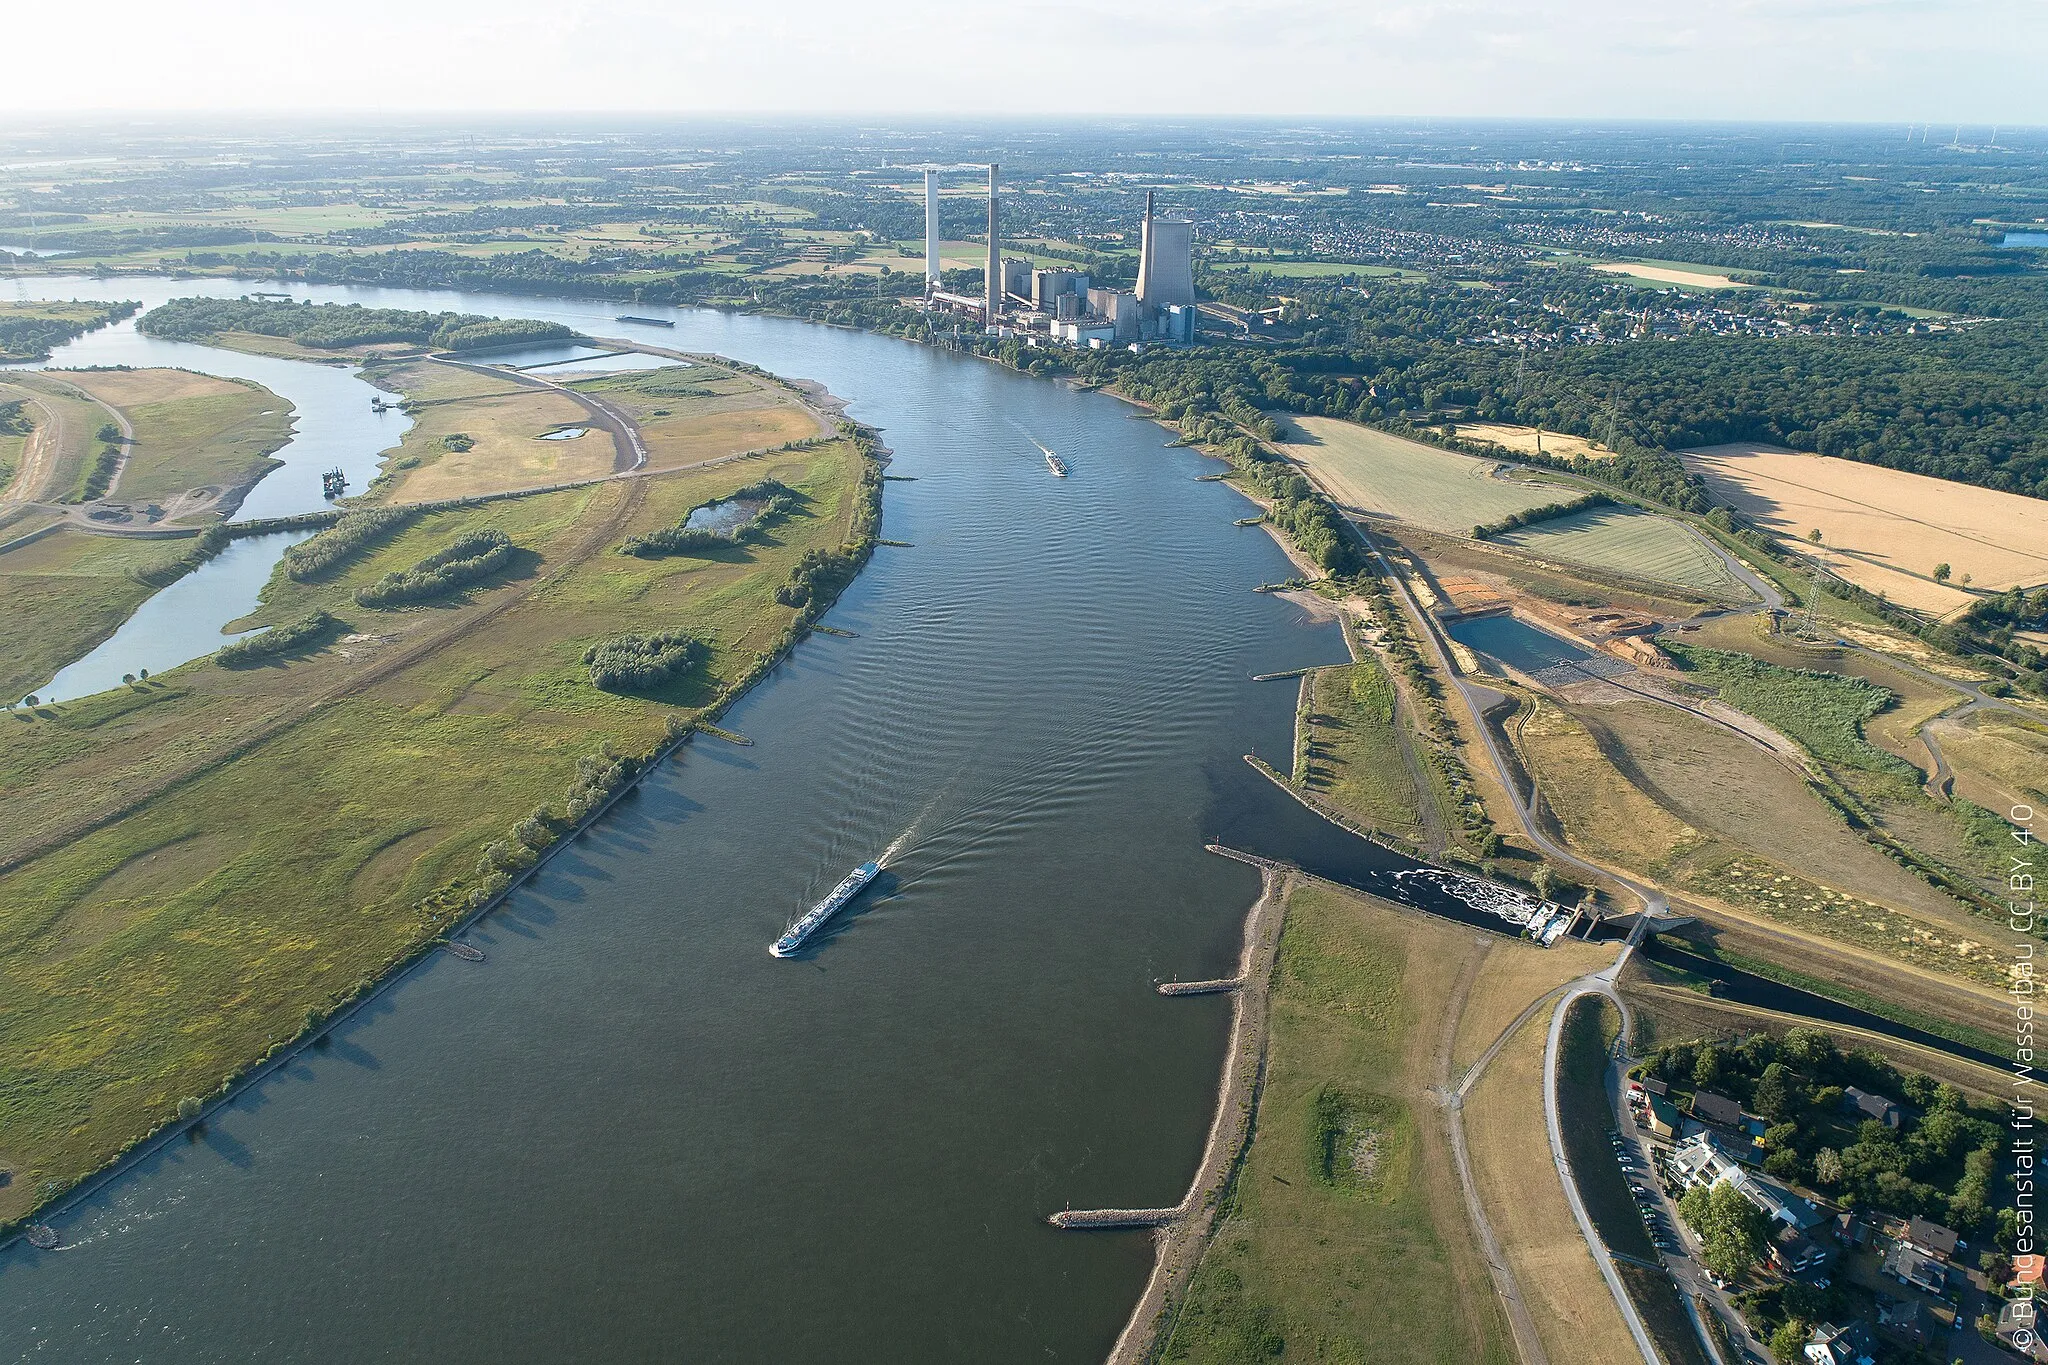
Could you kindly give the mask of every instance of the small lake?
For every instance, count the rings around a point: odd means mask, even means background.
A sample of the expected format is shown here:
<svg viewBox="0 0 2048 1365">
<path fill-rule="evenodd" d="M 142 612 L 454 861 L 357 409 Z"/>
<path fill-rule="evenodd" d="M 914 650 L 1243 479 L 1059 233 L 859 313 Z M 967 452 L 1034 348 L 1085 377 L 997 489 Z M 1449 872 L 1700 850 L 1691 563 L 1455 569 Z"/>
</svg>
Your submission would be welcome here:
<svg viewBox="0 0 2048 1365">
<path fill-rule="evenodd" d="M 551 441 L 564 441 L 578 439 L 587 434 L 590 429 L 586 427 L 572 427 L 542 434 L 536 439 Z"/>
<path fill-rule="evenodd" d="M 762 504 L 751 500 L 728 500 L 695 508 L 684 522 L 684 529 L 728 533 L 733 532 L 754 518 Z"/>
<path fill-rule="evenodd" d="M 1533 626 L 1514 616 L 1503 614 L 1469 619 L 1447 623 L 1448 633 L 1462 644 L 1524 674 L 1532 674 L 1560 663 L 1582 661 L 1595 657 L 1591 652 L 1569 641 Z"/>
<path fill-rule="evenodd" d="M 2014 232 L 2008 231 L 1999 245 L 2006 248 L 2048 248 L 2048 231 L 2022 231 Z"/>
</svg>

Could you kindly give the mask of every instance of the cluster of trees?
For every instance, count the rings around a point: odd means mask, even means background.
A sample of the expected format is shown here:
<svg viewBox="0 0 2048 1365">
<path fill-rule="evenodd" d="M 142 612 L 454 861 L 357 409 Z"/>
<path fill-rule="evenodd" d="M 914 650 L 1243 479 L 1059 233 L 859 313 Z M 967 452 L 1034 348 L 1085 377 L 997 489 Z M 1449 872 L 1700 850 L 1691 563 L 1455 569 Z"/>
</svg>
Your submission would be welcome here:
<svg viewBox="0 0 2048 1365">
<path fill-rule="evenodd" d="M 649 692 L 684 674 L 708 653 L 704 645 L 685 632 L 669 631 L 645 635 L 628 634 L 610 638 L 586 650 L 583 657 L 593 684 L 603 691 L 616 692 Z"/>
<path fill-rule="evenodd" d="M 487 845 L 476 866 L 478 884 L 468 892 L 468 906 L 478 908 L 508 889 L 514 876 L 536 864 L 543 852 L 602 805 L 640 770 L 641 761 L 620 753 L 607 741 L 598 753 L 581 757 L 560 813 L 545 803 L 510 828 L 507 837 Z"/>
<path fill-rule="evenodd" d="M 775 590 L 777 603 L 803 611 L 815 605 L 821 607 L 828 604 L 857 576 L 866 556 L 849 550 L 825 551 L 810 548 L 790 571 L 787 581 Z"/>
<path fill-rule="evenodd" d="M 1874 1051 L 1841 1051 L 1825 1031 L 1802 1028 L 1789 1031 L 1782 1041 L 1757 1033 L 1730 1045 L 1699 1040 L 1659 1048 L 1646 1062 L 1646 1070 L 1678 1086 L 1727 1093 L 1766 1122 L 1764 1170 L 1774 1177 L 1810 1185 L 1838 1201 L 1905 1216 L 1922 1215 L 1967 1233 L 1992 1223 L 2003 1115 L 1969 1103 L 1960 1090 L 1919 1073 L 1901 1071 Z M 1898 1129 L 1845 1112 L 1844 1091 L 1851 1085 L 1916 1109 Z"/>
<path fill-rule="evenodd" d="M 488 576 L 509 563 L 517 549 L 505 532 L 491 527 L 464 534 L 451 545 L 402 572 L 389 573 L 354 594 L 359 606 L 386 608 L 430 599 Z"/>
<path fill-rule="evenodd" d="M 799 496 L 777 480 L 765 479 L 698 506 L 675 525 L 630 537 L 619 546 L 619 553 L 650 559 L 730 547 L 758 535 L 773 519 L 798 506 Z M 686 522 L 698 510 L 729 502 L 752 505 L 749 515 L 728 529 L 690 528 Z"/>
<path fill-rule="evenodd" d="M 88 331 L 132 315 L 141 305 L 135 302 L 109 304 L 93 315 L 84 317 L 39 316 L 33 313 L 17 314 L 0 314 L 0 362 L 44 360 L 53 348 L 73 340 Z"/>
<path fill-rule="evenodd" d="M 1768 1254 L 1772 1220 L 1730 1183 L 1690 1189 L 1679 1201 L 1679 1212 L 1699 1236 L 1702 1243 L 1701 1259 L 1707 1268 L 1727 1281 L 1743 1277 Z"/>
<path fill-rule="evenodd" d="M 1594 492 L 1570 500 L 1528 509 L 1508 515 L 1494 522 L 1475 525 L 1472 536 L 1477 539 L 1487 539 L 1532 525 L 1558 519 L 1597 507 L 1612 505 L 1614 499 L 1603 493 Z"/>
<path fill-rule="evenodd" d="M 1979 601 L 1956 620 L 1935 625 L 1924 632 L 1930 643 L 1951 653 L 1987 652 L 1999 655 L 2022 670 L 2021 683 L 2036 693 L 2048 692 L 2048 654 L 2032 643 L 2018 637 L 2016 632 L 2048 630 L 2048 588 L 2037 588 L 2029 592 L 2016 588 Z"/>
<path fill-rule="evenodd" d="M 225 332 L 238 331 L 282 338 L 307 347 L 329 349 L 384 343 L 405 343 L 451 350 L 477 349 L 518 343 L 568 339 L 578 335 L 565 325 L 528 319 L 494 319 L 480 315 L 371 308 L 359 305 L 296 303 L 274 300 L 189 298 L 171 300 L 147 312 L 138 326 L 149 335 L 180 340 L 201 340 Z"/>
<path fill-rule="evenodd" d="M 283 563 L 287 577 L 295 582 L 311 582 L 328 575 L 365 550 L 391 537 L 416 520 L 420 510 L 409 506 L 353 510 L 343 514 L 335 524 L 284 552 Z"/>
<path fill-rule="evenodd" d="M 339 622 L 324 610 L 317 610 L 308 616 L 225 646 L 215 653 L 214 660 L 217 665 L 228 668 L 248 667 L 264 661 L 296 652 L 328 634 Z"/>
<path fill-rule="evenodd" d="M 33 424 L 25 413 L 25 400 L 0 403 L 0 435 L 13 436 L 27 436 L 33 431 Z"/>
<path fill-rule="evenodd" d="M 119 467 L 123 452 L 118 445 L 104 444 L 97 452 L 92 462 L 84 471 L 80 490 L 76 501 L 89 502 L 104 496 L 110 487 Z"/>
</svg>

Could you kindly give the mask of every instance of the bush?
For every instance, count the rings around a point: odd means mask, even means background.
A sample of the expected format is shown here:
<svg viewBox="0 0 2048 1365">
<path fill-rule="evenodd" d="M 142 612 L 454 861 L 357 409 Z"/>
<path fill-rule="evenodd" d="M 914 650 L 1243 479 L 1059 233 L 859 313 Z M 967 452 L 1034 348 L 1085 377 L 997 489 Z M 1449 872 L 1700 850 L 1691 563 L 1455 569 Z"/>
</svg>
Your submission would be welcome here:
<svg viewBox="0 0 2048 1365">
<path fill-rule="evenodd" d="M 248 667 L 260 662 L 297 651 L 328 633 L 339 622 L 322 609 L 301 619 L 225 646 L 214 654 L 215 664 L 228 668 Z"/>
<path fill-rule="evenodd" d="M 825 552 L 814 549 L 807 551 L 792 569 L 787 582 L 776 590 L 776 600 L 783 605 L 803 609 L 815 602 L 822 604 L 830 601 L 858 574 L 861 561 L 855 555 L 844 552 Z"/>
<path fill-rule="evenodd" d="M 705 654 L 705 647 L 688 634 L 673 631 L 646 635 L 628 634 L 610 639 L 588 649 L 583 657 L 594 686 L 609 692 L 651 691 L 686 672 Z"/>
<path fill-rule="evenodd" d="M 402 605 L 438 596 L 496 572 L 510 561 L 516 548 L 505 533 L 492 527 L 466 534 L 444 550 L 430 556 L 404 572 L 388 574 L 355 594 L 355 600 L 362 606 L 378 608 Z"/>
<path fill-rule="evenodd" d="M 370 547 L 394 535 L 417 518 L 418 508 L 371 508 L 346 513 L 333 526 L 286 550 L 283 559 L 286 576 L 295 582 L 309 582 L 327 574 Z"/>
<path fill-rule="evenodd" d="M 1561 518 L 1598 507 L 1612 505 L 1614 500 L 1604 493 L 1593 492 L 1571 500 L 1528 509 L 1510 515 L 1494 522 L 1477 525 L 1473 528 L 1474 539 L 1487 539 L 1532 525 Z"/>
</svg>

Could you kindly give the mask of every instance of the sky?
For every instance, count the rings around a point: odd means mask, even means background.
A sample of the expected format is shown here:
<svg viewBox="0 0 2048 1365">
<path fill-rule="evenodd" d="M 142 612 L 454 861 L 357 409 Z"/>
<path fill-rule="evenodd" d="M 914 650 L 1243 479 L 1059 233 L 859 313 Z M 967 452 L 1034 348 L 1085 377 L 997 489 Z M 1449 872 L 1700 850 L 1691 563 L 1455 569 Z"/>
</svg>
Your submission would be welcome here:
<svg viewBox="0 0 2048 1365">
<path fill-rule="evenodd" d="M 486 0 L 351 0 L 342 6 L 295 0 L 95 0 L 85 24 L 68 6 L 24 2 L 0 26 L 7 57 L 0 109 L 49 117 L 105 111 L 572 111 L 652 113 L 1371 116 L 1802 120 L 1949 125 L 2048 125 L 2048 0 L 1007 0 Z"/>
</svg>

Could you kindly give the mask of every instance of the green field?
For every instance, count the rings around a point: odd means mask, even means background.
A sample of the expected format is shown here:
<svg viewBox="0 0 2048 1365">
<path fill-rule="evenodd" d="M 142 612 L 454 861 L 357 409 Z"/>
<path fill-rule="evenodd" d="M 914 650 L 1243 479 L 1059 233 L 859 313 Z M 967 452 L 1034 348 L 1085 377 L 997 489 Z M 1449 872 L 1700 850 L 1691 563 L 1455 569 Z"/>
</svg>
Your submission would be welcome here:
<svg viewBox="0 0 2048 1365">
<path fill-rule="evenodd" d="M 255 383 L 208 379 L 178 371 L 140 371 L 74 375 L 74 382 L 123 411 L 133 425 L 135 436 L 124 472 L 110 496 L 122 502 L 164 501 L 200 487 L 234 489 L 249 486 L 278 464 L 269 455 L 290 440 L 293 405 Z"/>
<path fill-rule="evenodd" d="M 1283 417 L 1282 451 L 1310 470 L 1339 501 L 1350 509 L 1444 532 L 1469 535 L 1473 527 L 1533 508 L 1567 500 L 1579 494 L 1577 486 L 1535 478 L 1509 480 L 1492 477 L 1497 462 L 1443 450 L 1356 423 L 1331 418 Z"/>
<path fill-rule="evenodd" d="M 135 571 L 163 567 L 192 548 L 191 539 L 123 539 L 66 528 L 0 555 L 0 696 L 18 700 L 26 689 L 45 683 L 62 667 L 109 637 L 154 591 L 132 576 Z M 0 540 L 16 534 L 12 528 L 0 532 Z"/>
<path fill-rule="evenodd" d="M 0 856 L 18 860 L 0 879 L 0 1160 L 16 1177 L 0 1194 L 0 1223 L 25 1213 L 48 1180 L 67 1186 L 170 1118 L 180 1098 L 204 1096 L 439 932 L 466 902 L 482 851 L 539 806 L 567 813 L 580 762 L 610 743 L 628 755 L 649 752 L 672 718 L 704 705 L 781 642 L 795 614 L 772 597 L 806 549 L 835 549 L 855 531 L 862 460 L 848 442 L 788 455 L 430 515 L 315 585 L 273 579 L 258 620 L 290 622 L 324 606 L 343 624 L 308 654 L 230 671 L 202 659 L 138 686 L 4 720 L 11 742 L 0 749 L 0 795 L 38 819 L 0 826 Z M 805 500 L 758 543 L 719 557 L 642 560 L 613 552 L 624 536 L 674 523 L 692 507 L 764 476 L 781 479 Z M 353 605 L 356 588 L 485 526 L 504 530 L 522 549 L 517 563 L 493 578 L 410 610 L 371 613 Z M 602 638 L 653 628 L 687 631 L 709 646 L 708 661 L 649 697 L 610 695 L 593 687 L 581 655 Z"/>
<path fill-rule="evenodd" d="M 1214 1236 L 1183 1301 L 1162 1334 L 1161 1360 L 1230 1363 L 1272 1359 L 1429 1365 L 1451 1360 L 1506 1365 L 1515 1358 L 1510 1335 L 1467 1223 L 1442 1121 L 1422 1090 L 1444 1000 L 1469 934 L 1315 887 L 1291 893 L 1272 991 L 1270 1057 L 1251 1146 Z"/>
<path fill-rule="evenodd" d="M 1745 597 L 1750 595 L 1717 555 L 1681 524 L 1671 519 L 1631 508 L 1596 508 L 1489 538 L 1492 543 L 1519 549 L 1544 558 L 1592 567 L 1714 595 Z"/>
</svg>

